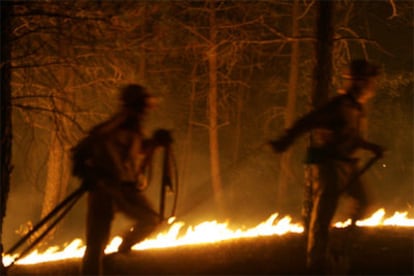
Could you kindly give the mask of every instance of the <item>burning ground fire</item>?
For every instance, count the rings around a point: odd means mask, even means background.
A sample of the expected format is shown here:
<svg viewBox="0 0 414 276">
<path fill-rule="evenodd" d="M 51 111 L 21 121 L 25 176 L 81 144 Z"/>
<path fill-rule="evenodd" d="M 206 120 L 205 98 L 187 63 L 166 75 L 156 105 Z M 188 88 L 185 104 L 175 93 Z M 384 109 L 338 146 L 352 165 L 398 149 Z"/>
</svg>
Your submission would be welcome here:
<svg viewBox="0 0 414 276">
<path fill-rule="evenodd" d="M 278 215 L 276 212 L 265 221 L 250 229 L 237 229 L 233 230 L 228 227 L 228 223 L 220 223 L 216 221 L 207 221 L 194 226 L 187 227 L 186 231 L 183 231 L 185 224 L 182 222 L 174 222 L 173 219 L 169 221 L 170 227 L 168 231 L 159 234 L 152 239 L 148 239 L 138 244 L 134 245 L 133 250 L 141 250 L 172 247 L 188 245 L 212 243 L 234 239 L 276 235 L 283 235 L 289 233 L 303 233 L 303 225 L 296 223 L 292 223 L 292 219 L 288 215 L 278 220 Z M 62 249 L 57 246 L 49 247 L 45 252 L 39 252 L 35 250 L 30 254 L 15 263 L 22 265 L 54 261 L 72 258 L 80 258 L 84 255 L 85 247 L 81 239 L 76 239 Z M 407 218 L 408 212 L 395 212 L 393 216 L 385 218 L 385 209 L 379 209 L 370 217 L 364 220 L 358 221 L 356 224 L 361 227 L 389 226 L 410 227 L 414 227 L 414 218 Z M 106 254 L 116 252 L 122 240 L 120 237 L 114 237 L 105 250 Z M 9 266 L 17 255 L 12 256 L 8 255 L 3 257 L 4 266 Z M 333 227 L 342 228 L 350 226 L 350 220 L 335 223 Z"/>
</svg>

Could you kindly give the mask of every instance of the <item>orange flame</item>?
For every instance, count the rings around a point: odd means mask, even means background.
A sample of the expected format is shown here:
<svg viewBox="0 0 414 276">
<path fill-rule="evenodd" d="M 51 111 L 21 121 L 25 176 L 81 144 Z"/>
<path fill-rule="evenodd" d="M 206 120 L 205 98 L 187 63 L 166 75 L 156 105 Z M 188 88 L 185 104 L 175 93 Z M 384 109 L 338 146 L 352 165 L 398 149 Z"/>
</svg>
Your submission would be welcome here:
<svg viewBox="0 0 414 276">
<path fill-rule="evenodd" d="M 303 225 L 291 222 L 292 220 L 290 216 L 286 216 L 279 220 L 277 219 L 278 215 L 276 212 L 265 221 L 250 229 L 237 229 L 233 230 L 228 227 L 228 223 L 219 223 L 216 221 L 207 221 L 194 226 L 189 226 L 184 235 L 180 234 L 185 224 L 182 222 L 174 222 L 172 218 L 169 222 L 171 225 L 168 231 L 164 233 L 159 233 L 155 238 L 146 240 L 133 246 L 132 250 L 142 250 L 156 248 L 162 248 L 196 244 L 214 243 L 226 240 L 263 236 L 282 235 L 289 233 L 303 233 Z M 61 250 L 56 246 L 51 247 L 41 253 L 35 250 L 30 254 L 16 262 L 18 264 L 30 264 L 54 261 L 72 258 L 81 258 L 85 250 L 85 246 L 81 239 L 75 239 Z M 395 212 L 392 217 L 385 218 L 385 209 L 379 209 L 369 218 L 356 222 L 357 226 L 363 227 L 386 226 L 414 227 L 414 218 L 407 218 L 408 212 Z M 116 252 L 122 240 L 118 235 L 108 244 L 105 250 L 105 254 Z M 5 266 L 9 266 L 18 255 L 6 255 L 2 257 Z M 350 225 L 350 218 L 344 222 L 338 222 L 333 225 L 339 229 Z"/>
</svg>

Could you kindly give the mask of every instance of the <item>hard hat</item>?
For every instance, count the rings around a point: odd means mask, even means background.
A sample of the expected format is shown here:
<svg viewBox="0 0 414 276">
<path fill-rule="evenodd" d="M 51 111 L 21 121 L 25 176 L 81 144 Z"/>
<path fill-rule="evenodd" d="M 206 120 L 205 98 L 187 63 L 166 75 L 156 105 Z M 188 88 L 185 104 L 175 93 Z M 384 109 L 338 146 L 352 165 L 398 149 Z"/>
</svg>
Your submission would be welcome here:
<svg viewBox="0 0 414 276">
<path fill-rule="evenodd" d="M 380 68 L 379 66 L 364 59 L 356 59 L 351 62 L 349 68 L 345 74 L 343 76 L 344 78 L 351 79 L 364 79 L 377 76 L 380 74 Z"/>
<path fill-rule="evenodd" d="M 121 91 L 120 98 L 122 102 L 123 106 L 138 112 L 143 112 L 145 108 L 149 106 L 151 101 L 151 99 L 155 98 L 155 97 L 149 94 L 144 87 L 138 84 L 130 84 L 125 86 L 121 89 Z"/>
</svg>

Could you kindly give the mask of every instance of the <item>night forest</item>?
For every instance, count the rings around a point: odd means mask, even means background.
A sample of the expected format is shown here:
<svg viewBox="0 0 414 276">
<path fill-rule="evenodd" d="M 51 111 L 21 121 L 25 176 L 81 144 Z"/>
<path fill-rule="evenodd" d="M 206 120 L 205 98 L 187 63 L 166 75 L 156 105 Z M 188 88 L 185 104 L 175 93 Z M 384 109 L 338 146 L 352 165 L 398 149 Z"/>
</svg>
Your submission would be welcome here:
<svg viewBox="0 0 414 276">
<path fill-rule="evenodd" d="M 143 124 L 149 136 L 157 128 L 171 130 L 178 182 L 176 216 L 186 221 L 197 222 L 212 218 L 225 219 L 235 224 L 256 224 L 275 212 L 291 215 L 298 222 L 303 195 L 304 154 L 308 141 L 306 136 L 297 141 L 292 150 L 282 156 L 274 153 L 265 143 L 278 136 L 295 120 L 312 108 L 312 92 L 315 63 L 317 0 L 208 1 L 1 1 L 1 52 L 2 202 L 2 244 L 7 248 L 79 185 L 79 180 L 71 176 L 70 149 L 95 125 L 111 116 L 119 108 L 118 89 L 129 82 L 142 84 L 153 94 L 161 98 L 161 102 Z M 389 211 L 413 211 L 414 156 L 413 137 L 414 114 L 413 1 L 366 1 L 340 0 L 335 2 L 333 16 L 332 80 L 329 97 L 342 92 L 344 67 L 353 59 L 363 58 L 376 62 L 383 70 L 376 96 L 369 104 L 366 137 L 386 148 L 385 157 L 374 165 L 363 177 L 370 186 L 374 211 L 382 207 Z M 54 244 L 84 236 L 85 202 L 81 201 L 44 242 Z M 160 161 L 154 160 L 153 180 L 147 192 L 157 207 L 159 199 Z M 339 210 L 337 218 L 346 218 L 346 210 Z M 120 219 L 114 226 L 114 232 L 125 223 Z M 169 212 L 175 194 L 168 197 Z M 10 145 L 4 137 L 12 139 Z"/>
</svg>

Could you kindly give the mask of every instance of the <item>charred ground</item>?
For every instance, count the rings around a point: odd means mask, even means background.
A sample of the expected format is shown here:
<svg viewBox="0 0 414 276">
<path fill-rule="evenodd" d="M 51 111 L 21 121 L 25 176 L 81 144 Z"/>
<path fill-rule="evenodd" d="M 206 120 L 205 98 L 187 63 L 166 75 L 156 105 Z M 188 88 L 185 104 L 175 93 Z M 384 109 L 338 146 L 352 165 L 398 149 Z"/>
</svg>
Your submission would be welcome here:
<svg viewBox="0 0 414 276">
<path fill-rule="evenodd" d="M 177 247 L 173 248 L 136 251 L 128 255 L 112 254 L 105 257 L 105 275 L 119 275 L 178 274 L 182 275 L 197 274 L 209 275 L 216 274 L 238 275 L 245 274 L 265 274 L 269 275 L 284 274 L 306 275 L 305 265 L 303 235 L 297 234 L 234 240 L 204 245 Z M 337 274 L 368 275 L 414 275 L 414 228 L 388 227 L 362 228 L 357 238 L 352 240 L 347 238 L 346 230 L 340 229 L 333 230 L 331 239 L 336 248 L 334 257 L 336 261 L 332 273 Z M 9 276 L 20 275 L 79 275 L 80 258 L 62 261 L 31 265 L 14 265 L 8 272 Z M 344 258 L 341 253 L 344 244 L 349 245 L 349 258 Z"/>
</svg>

